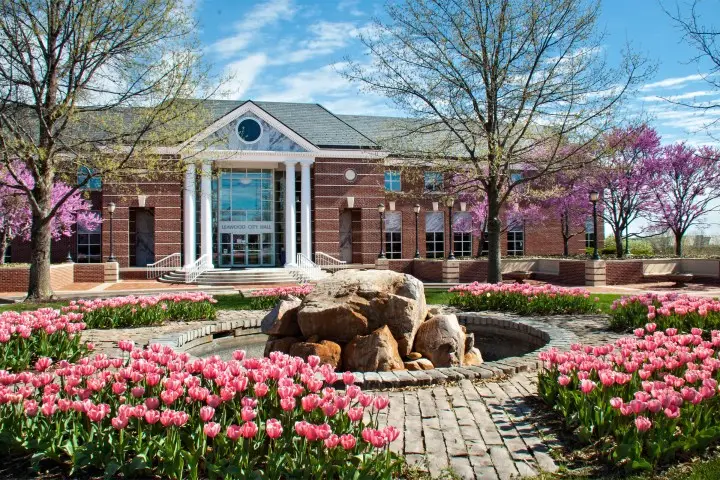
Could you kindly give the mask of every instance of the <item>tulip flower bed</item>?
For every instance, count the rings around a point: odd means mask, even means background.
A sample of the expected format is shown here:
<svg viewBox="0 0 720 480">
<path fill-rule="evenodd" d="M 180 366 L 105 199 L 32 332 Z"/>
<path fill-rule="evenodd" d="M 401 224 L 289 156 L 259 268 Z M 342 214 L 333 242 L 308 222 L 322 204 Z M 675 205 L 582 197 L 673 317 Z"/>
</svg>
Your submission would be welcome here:
<svg viewBox="0 0 720 480">
<path fill-rule="evenodd" d="M 10 311 L 0 314 L 0 369 L 16 371 L 25 370 L 40 357 L 61 358 L 71 361 L 75 361 L 89 351 L 88 344 L 82 343 L 79 332 L 86 328 L 82 314 L 72 313 L 61 314 L 56 310 L 44 308 L 33 311 L 19 312 Z"/>
<path fill-rule="evenodd" d="M 129 340 L 119 344 L 128 358 L 108 358 L 102 354 L 73 363 L 62 361 L 51 367 L 50 359 L 39 359 L 34 372 L 10 373 L 0 370 L 0 440 L 6 448 L 20 448 L 32 454 L 33 461 L 50 460 L 69 463 L 73 472 L 101 470 L 106 477 L 158 475 L 171 478 L 396 478 L 402 463 L 387 447 L 400 433 L 393 427 L 377 429 L 377 412 L 388 407 L 388 397 L 365 394 L 354 382 L 354 375 L 348 372 L 339 377 L 329 365 L 319 365 L 320 359 L 312 355 L 307 362 L 274 351 L 269 358 L 244 358 L 244 351 L 233 352 L 233 360 L 225 362 L 216 357 L 192 360 L 186 353 L 177 353 L 169 347 L 154 344 L 143 350 L 135 348 Z M 341 377 L 346 385 L 343 392 L 329 386 Z"/>
<path fill-rule="evenodd" d="M 661 295 L 649 293 L 642 295 L 622 298 L 614 302 L 611 307 L 611 326 L 616 329 L 627 329 L 640 327 L 649 321 L 656 323 L 659 328 L 676 328 L 683 332 L 689 332 L 692 328 L 713 329 L 720 328 L 720 301 L 711 298 L 695 297 L 671 293 Z"/>
<path fill-rule="evenodd" d="M 578 314 L 595 313 L 599 310 L 596 305 L 597 299 L 591 299 L 588 291 L 581 288 L 566 288 L 547 285 L 507 284 L 490 284 L 475 282 L 470 284 L 453 287 L 449 291 L 452 295 L 449 301 L 450 305 L 466 311 L 499 311 L 530 315 Z"/>
<path fill-rule="evenodd" d="M 273 308 L 279 299 L 283 297 L 292 296 L 303 299 L 314 289 L 313 285 L 307 284 L 296 286 L 270 288 L 255 290 L 250 293 L 248 298 L 250 309 L 265 310 Z"/>
<path fill-rule="evenodd" d="M 718 387 L 720 376 L 720 361 L 717 350 L 720 345 L 720 331 L 704 332 L 697 327 L 687 334 L 678 334 L 677 329 L 657 330 L 656 324 L 652 323 L 635 330 L 635 336 L 621 338 L 613 344 L 598 346 L 573 345 L 569 352 L 552 349 L 539 355 L 546 368 L 539 373 L 539 395 L 561 415 L 569 428 L 575 428 L 581 439 L 588 442 L 599 440 L 600 450 L 611 462 L 620 462 L 630 469 L 649 469 L 660 463 L 674 459 L 677 453 L 699 451 L 720 439 L 720 425 Z"/>
<path fill-rule="evenodd" d="M 181 292 L 179 293 L 167 293 L 151 296 L 131 296 L 102 299 L 72 301 L 68 306 L 62 308 L 62 313 L 72 312 L 81 313 L 88 328 L 96 328 L 103 329 L 159 325 L 169 320 L 188 321 L 215 319 L 214 297 L 203 292 Z"/>
</svg>

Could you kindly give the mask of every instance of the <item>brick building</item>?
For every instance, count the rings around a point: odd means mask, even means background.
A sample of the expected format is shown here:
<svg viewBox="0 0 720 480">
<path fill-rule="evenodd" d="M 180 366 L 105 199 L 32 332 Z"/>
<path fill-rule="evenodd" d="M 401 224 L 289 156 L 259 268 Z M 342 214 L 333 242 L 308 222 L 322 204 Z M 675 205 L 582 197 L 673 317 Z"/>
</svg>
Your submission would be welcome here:
<svg viewBox="0 0 720 480">
<path fill-rule="evenodd" d="M 185 173 L 158 181 L 116 184 L 95 179 L 88 185 L 89 196 L 103 219 L 103 226 L 96 232 L 81 231 L 52 245 L 52 261 L 61 262 L 69 255 L 79 263 L 104 261 L 110 254 L 110 202 L 116 206 L 113 218 L 114 254 L 122 268 L 142 267 L 173 253 L 181 253 L 186 267 L 203 256 L 216 267 L 233 268 L 282 265 L 295 259 L 298 253 L 312 259 L 317 251 L 351 263 L 373 263 L 380 252 L 381 221 L 378 206 L 384 204 L 384 248 L 389 258 L 414 258 L 417 249 L 422 258 L 443 258 L 450 248 L 449 212 L 444 203 L 442 176 L 430 171 L 411 180 L 389 162 L 377 135 L 393 120 L 385 117 L 336 115 L 317 104 L 262 102 L 207 101 L 214 121 L 190 141 L 194 154 L 186 159 Z M 504 255 L 546 255 L 563 253 L 558 222 L 545 222 L 540 228 L 520 225 L 503 234 L 502 250 Z M 456 257 L 476 255 L 481 247 L 478 237 L 463 230 L 464 205 L 455 201 L 452 212 L 454 222 L 453 245 Z M 30 248 L 18 240 L 11 245 L 9 262 L 28 261 Z M 591 240 L 591 234 L 575 236 L 571 241 L 571 253 L 583 252 Z M 413 211 L 416 204 L 421 205 L 418 215 Z"/>
</svg>

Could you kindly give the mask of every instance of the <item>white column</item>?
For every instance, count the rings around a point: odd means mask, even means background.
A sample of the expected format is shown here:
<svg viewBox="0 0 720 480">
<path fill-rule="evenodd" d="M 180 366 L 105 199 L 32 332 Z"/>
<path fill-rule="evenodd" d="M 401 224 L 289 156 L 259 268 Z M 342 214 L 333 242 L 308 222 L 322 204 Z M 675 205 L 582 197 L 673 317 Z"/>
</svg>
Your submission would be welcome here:
<svg viewBox="0 0 720 480">
<path fill-rule="evenodd" d="M 291 263 L 295 263 L 296 259 L 296 227 L 295 188 L 295 165 L 298 160 L 288 160 L 284 162 L 286 167 L 285 212 L 285 246 L 286 264 Z"/>
<path fill-rule="evenodd" d="M 184 267 L 187 268 L 193 264 L 196 260 L 195 255 L 196 244 L 195 227 L 196 190 L 195 183 L 195 167 L 194 163 L 188 163 L 185 174 L 183 197 L 183 232 L 184 254 Z"/>
<path fill-rule="evenodd" d="M 212 266 L 212 218 L 211 201 L 212 197 L 211 186 L 211 166 L 209 162 L 202 163 L 201 192 L 201 209 L 200 213 L 201 233 L 201 255 L 207 255 L 208 263 Z"/>
<path fill-rule="evenodd" d="M 311 228 L 311 184 L 310 171 L 311 161 L 301 161 L 301 233 L 301 253 L 312 261 Z"/>
</svg>

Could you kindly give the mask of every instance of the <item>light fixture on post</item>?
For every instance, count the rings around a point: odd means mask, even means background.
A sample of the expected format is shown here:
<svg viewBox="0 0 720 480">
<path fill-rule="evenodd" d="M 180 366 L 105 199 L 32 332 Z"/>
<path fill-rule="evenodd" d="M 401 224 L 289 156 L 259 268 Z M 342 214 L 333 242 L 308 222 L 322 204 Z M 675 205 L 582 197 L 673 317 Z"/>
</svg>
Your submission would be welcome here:
<svg viewBox="0 0 720 480">
<path fill-rule="evenodd" d="M 385 256 L 384 241 L 384 220 L 385 204 L 379 204 L 378 209 L 380 220 L 380 252 L 378 256 L 379 259 L 383 259 L 387 257 Z"/>
<path fill-rule="evenodd" d="M 419 215 L 421 208 L 421 204 L 416 204 L 413 209 L 415 216 L 415 241 L 416 251 L 414 256 L 415 260 L 420 258 L 419 246 L 418 227 Z"/>
<path fill-rule="evenodd" d="M 138 207 L 143 208 L 145 208 L 146 204 L 146 201 L 148 196 L 143 194 L 138 194 L 137 197 L 138 203 Z"/>
<path fill-rule="evenodd" d="M 598 236 L 597 213 L 597 202 L 599 198 L 599 193 L 596 191 L 591 191 L 589 194 L 589 198 L 593 206 L 593 251 L 592 260 L 598 260 L 600 259 L 598 251 Z"/>
<path fill-rule="evenodd" d="M 349 196 L 347 198 L 346 196 L 347 204 L 347 208 L 349 209 L 354 209 L 355 197 Z"/>
<path fill-rule="evenodd" d="M 454 260 L 455 258 L 453 244 L 454 244 L 453 233 L 453 225 L 452 210 L 455 200 L 453 197 L 448 197 L 446 200 L 446 205 L 448 208 L 449 215 L 448 219 L 449 225 L 449 254 L 447 258 L 449 260 Z"/>
<path fill-rule="evenodd" d="M 110 215 L 110 254 L 108 258 L 108 262 L 116 262 L 116 259 L 114 255 L 114 237 L 113 222 L 113 218 L 116 207 L 115 202 L 110 202 L 107 207 L 108 211 Z"/>
</svg>

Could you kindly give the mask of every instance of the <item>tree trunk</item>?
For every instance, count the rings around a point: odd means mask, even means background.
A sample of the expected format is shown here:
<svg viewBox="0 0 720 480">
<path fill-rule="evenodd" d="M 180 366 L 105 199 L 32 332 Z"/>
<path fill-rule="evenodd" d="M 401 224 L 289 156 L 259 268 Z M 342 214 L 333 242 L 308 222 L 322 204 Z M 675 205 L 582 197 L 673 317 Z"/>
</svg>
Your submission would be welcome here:
<svg viewBox="0 0 720 480">
<path fill-rule="evenodd" d="M 569 255 L 569 238 L 565 237 L 563 239 L 564 248 L 563 246 L 563 255 L 566 257 L 570 256 Z"/>
<path fill-rule="evenodd" d="M 46 213 L 50 210 L 51 200 L 51 189 L 38 182 L 34 190 L 34 194 L 38 204 L 41 206 L 42 212 L 33 212 L 31 231 L 31 255 L 27 301 L 44 301 L 52 298 L 53 294 L 50 281 L 51 225 Z"/>
<path fill-rule="evenodd" d="M 499 213 L 500 207 L 497 200 L 497 192 L 492 191 L 488 193 L 488 279 L 488 283 L 498 283 L 502 281 L 501 264 L 501 230 L 502 226 L 499 217 Z"/>
<path fill-rule="evenodd" d="M 0 234 L 0 265 L 5 265 L 5 260 L 8 243 L 8 233 L 6 228 Z"/>
<path fill-rule="evenodd" d="M 621 234 L 622 230 L 617 230 L 619 231 L 615 234 L 615 238 L 616 254 L 617 258 L 622 258 L 624 254 L 623 239 Z"/>
<path fill-rule="evenodd" d="M 683 253 L 682 252 L 682 245 L 683 233 L 677 232 L 679 233 L 675 233 L 675 255 L 678 257 L 682 257 Z"/>
</svg>

